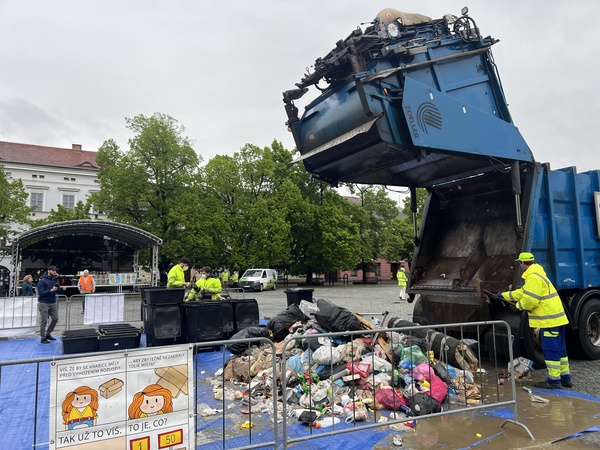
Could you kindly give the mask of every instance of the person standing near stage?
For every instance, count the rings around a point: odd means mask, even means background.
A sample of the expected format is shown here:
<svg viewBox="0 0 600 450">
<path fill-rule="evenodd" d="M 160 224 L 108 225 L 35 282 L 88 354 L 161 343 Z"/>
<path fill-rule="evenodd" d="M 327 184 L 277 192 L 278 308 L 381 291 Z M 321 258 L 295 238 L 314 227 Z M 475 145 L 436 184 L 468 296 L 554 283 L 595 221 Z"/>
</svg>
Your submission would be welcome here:
<svg viewBox="0 0 600 450">
<path fill-rule="evenodd" d="M 49 266 L 47 272 L 43 274 L 37 285 L 38 299 L 38 309 L 40 316 L 40 328 L 39 330 L 42 344 L 50 343 L 50 341 L 57 340 L 51 334 L 55 327 L 58 321 L 58 295 L 65 292 L 59 285 L 57 277 L 58 276 L 56 266 Z M 46 327 L 49 318 L 51 323 Z"/>
<path fill-rule="evenodd" d="M 93 275 L 90 275 L 89 270 L 85 269 L 80 277 L 77 284 L 77 287 L 82 295 L 83 296 L 82 301 L 82 314 L 85 310 L 85 295 L 94 293 L 96 288 L 96 284 Z"/>
<path fill-rule="evenodd" d="M 23 278 L 23 279 L 21 287 L 21 296 L 33 296 L 32 276 L 28 274 Z"/>
</svg>

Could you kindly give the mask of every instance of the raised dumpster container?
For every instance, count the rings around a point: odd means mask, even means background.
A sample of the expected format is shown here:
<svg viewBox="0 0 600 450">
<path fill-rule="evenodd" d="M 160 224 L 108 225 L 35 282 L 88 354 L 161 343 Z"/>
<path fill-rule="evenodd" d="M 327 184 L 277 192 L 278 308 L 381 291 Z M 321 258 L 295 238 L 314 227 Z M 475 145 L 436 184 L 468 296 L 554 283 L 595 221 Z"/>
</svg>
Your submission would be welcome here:
<svg viewBox="0 0 600 450">
<path fill-rule="evenodd" d="M 291 288 L 284 291 L 287 297 L 287 305 L 288 307 L 294 304 L 299 305 L 302 299 L 311 302 L 313 301 L 313 293 L 314 289 L 308 288 Z"/>
</svg>

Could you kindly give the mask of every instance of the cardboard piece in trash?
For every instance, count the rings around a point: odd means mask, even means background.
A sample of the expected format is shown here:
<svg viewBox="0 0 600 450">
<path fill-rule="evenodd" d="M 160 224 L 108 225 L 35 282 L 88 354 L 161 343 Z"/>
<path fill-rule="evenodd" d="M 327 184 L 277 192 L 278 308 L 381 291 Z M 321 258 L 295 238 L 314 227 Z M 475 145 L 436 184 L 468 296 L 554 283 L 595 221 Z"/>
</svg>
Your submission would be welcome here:
<svg viewBox="0 0 600 450">
<path fill-rule="evenodd" d="M 99 386 L 99 391 L 101 396 L 107 399 L 111 397 L 120 392 L 124 384 L 122 380 L 115 378 L 113 378 Z"/>
<path fill-rule="evenodd" d="M 188 368 L 187 364 L 156 368 L 154 371 L 157 376 L 160 377 L 157 383 L 165 388 L 170 390 L 174 398 L 178 397 L 180 393 L 188 396 L 188 385 L 187 387 L 188 378 L 187 374 Z"/>
<path fill-rule="evenodd" d="M 514 359 L 511 363 L 508 364 L 508 368 L 509 374 L 512 366 L 515 374 L 515 378 L 517 379 L 521 378 L 527 374 L 532 369 L 533 363 L 532 361 L 523 357 L 519 357 Z"/>
</svg>

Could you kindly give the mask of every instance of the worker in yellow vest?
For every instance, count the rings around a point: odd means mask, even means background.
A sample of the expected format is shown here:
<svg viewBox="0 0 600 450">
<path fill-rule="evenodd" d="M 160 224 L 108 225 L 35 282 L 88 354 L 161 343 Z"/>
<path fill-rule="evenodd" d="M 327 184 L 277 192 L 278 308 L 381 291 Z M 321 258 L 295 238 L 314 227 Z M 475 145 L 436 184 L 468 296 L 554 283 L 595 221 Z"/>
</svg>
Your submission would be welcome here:
<svg viewBox="0 0 600 450">
<path fill-rule="evenodd" d="M 197 282 L 195 287 L 193 287 L 188 296 L 187 301 L 200 300 L 203 298 L 209 298 L 213 300 L 218 300 L 222 289 L 221 281 L 217 278 L 212 276 L 212 269 L 208 266 L 204 266 L 201 271 L 201 277 Z"/>
<path fill-rule="evenodd" d="M 406 294 L 406 290 L 408 278 L 405 272 L 405 269 L 402 265 L 397 273 L 397 277 L 398 285 L 400 290 L 399 295 L 400 300 L 405 300 Z"/>
<path fill-rule="evenodd" d="M 540 329 L 540 340 L 548 374 L 547 379 L 533 384 L 534 387 L 544 389 L 560 389 L 564 387 L 573 388 L 573 381 L 571 375 L 565 337 L 566 332 L 565 328 L 569 321 L 564 309 L 562 301 L 556 289 L 547 276 L 542 266 L 536 263 L 534 255 L 529 252 L 522 252 L 516 260 L 523 271 L 522 277 L 524 281 L 522 287 L 499 294 L 507 301 L 512 302 L 519 311 L 527 311 L 530 329 Z"/>
</svg>

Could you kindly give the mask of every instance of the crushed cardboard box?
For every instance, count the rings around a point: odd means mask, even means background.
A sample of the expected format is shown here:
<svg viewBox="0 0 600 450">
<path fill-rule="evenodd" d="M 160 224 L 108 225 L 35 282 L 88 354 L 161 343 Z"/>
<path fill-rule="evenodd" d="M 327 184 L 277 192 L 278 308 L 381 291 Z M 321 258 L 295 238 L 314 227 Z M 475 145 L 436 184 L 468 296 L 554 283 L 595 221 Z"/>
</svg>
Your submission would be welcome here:
<svg viewBox="0 0 600 450">
<path fill-rule="evenodd" d="M 170 390 L 174 398 L 177 398 L 181 393 L 188 396 L 188 388 L 187 384 L 188 380 L 188 368 L 187 364 L 157 368 L 154 370 L 155 374 L 159 377 L 158 384 Z"/>
</svg>

